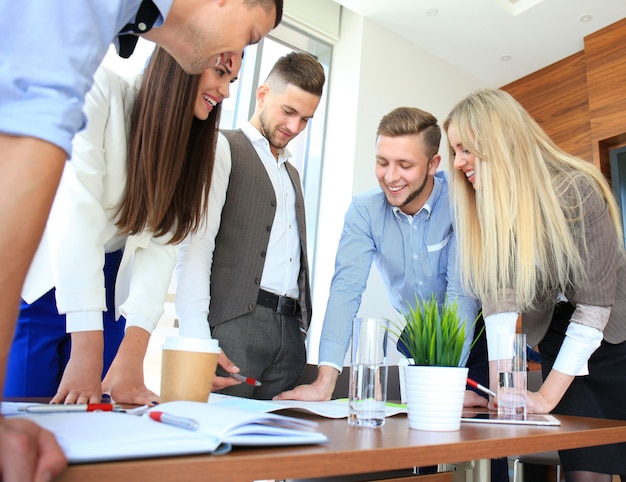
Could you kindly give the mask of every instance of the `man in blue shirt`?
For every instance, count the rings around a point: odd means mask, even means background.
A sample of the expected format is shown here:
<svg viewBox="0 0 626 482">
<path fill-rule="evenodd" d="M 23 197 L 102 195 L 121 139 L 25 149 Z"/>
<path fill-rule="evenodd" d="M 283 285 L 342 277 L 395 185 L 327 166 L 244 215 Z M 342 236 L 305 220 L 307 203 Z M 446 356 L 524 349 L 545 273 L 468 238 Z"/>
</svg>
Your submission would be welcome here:
<svg viewBox="0 0 626 482">
<path fill-rule="evenodd" d="M 474 332 L 473 324 L 479 310 L 477 299 L 465 295 L 460 282 L 456 257 L 456 243 L 448 197 L 447 175 L 437 171 L 441 158 L 438 152 L 441 134 L 436 117 L 417 108 L 401 107 L 384 116 L 378 127 L 376 145 L 376 175 L 381 189 L 355 196 L 346 214 L 344 226 L 336 257 L 335 273 L 331 284 L 320 344 L 318 375 L 313 384 L 300 386 L 277 396 L 282 399 L 327 400 L 331 397 L 351 339 L 351 323 L 359 308 L 362 294 L 366 287 L 372 261 L 376 263 L 393 307 L 399 312 L 406 312 L 408 303 L 415 304 L 416 295 L 422 300 L 428 300 L 434 294 L 439 302 L 443 303 L 445 297 L 457 301 L 459 314 L 466 323 L 466 340 L 462 360 L 467 361 Z M 472 391 L 467 391 L 465 405 L 487 406 L 487 400 Z M 481 376 L 472 375 L 485 384 L 487 375 L 486 352 L 476 367 L 483 372 Z"/>
<path fill-rule="evenodd" d="M 85 121 L 82 108 L 96 70 L 112 41 L 123 56 L 130 56 L 138 34 L 162 46 L 191 74 L 201 73 L 207 67 L 227 61 L 233 52 L 241 52 L 246 45 L 257 42 L 281 21 L 283 0 L 106 0 L 24 1 L 0 0 L 0 155 L 0 307 L 0 386 L 4 385 L 6 360 L 13 333 L 23 281 L 42 234 L 49 211 L 74 134 L 83 127 Z M 7 481 L 49 480 L 60 472 L 66 463 L 52 435 L 27 422 L 16 418 L 5 420 L 0 417 L 0 479 Z"/>
<path fill-rule="evenodd" d="M 355 196 L 346 214 L 344 226 L 336 256 L 335 272 L 332 280 L 321 336 L 317 379 L 312 384 L 302 385 L 278 395 L 277 399 L 330 400 L 351 339 L 352 321 L 358 311 L 373 260 L 377 266 L 392 305 L 399 312 L 406 312 L 408 303 L 415 304 L 415 299 L 428 300 L 434 295 L 441 304 L 446 299 L 457 302 L 460 319 L 466 322 L 466 339 L 461 360 L 469 367 L 469 377 L 488 387 L 488 368 L 486 343 L 484 332 L 470 353 L 479 306 L 477 299 L 466 295 L 461 285 L 456 251 L 457 247 L 448 195 L 447 175 L 437 171 L 441 158 L 438 153 L 441 131 L 434 116 L 417 108 L 400 107 L 384 116 L 378 126 L 376 142 L 376 175 L 381 189 Z M 506 459 L 494 459 L 491 464 L 492 482 L 508 480 Z M 464 406 L 487 406 L 487 399 L 471 390 L 466 390 Z M 428 467 L 427 474 L 437 467 Z"/>
</svg>

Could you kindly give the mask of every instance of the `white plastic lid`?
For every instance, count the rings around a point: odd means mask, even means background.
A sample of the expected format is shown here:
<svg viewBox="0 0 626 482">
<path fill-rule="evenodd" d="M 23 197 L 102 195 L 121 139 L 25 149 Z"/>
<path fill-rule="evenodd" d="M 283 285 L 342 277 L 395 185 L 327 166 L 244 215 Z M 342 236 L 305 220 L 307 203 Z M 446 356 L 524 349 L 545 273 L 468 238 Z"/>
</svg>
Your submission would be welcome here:
<svg viewBox="0 0 626 482">
<path fill-rule="evenodd" d="M 172 336 L 166 338 L 162 346 L 162 349 L 167 350 L 174 350 L 213 353 L 220 353 L 219 342 L 215 339 L 196 338 L 190 337 Z"/>
</svg>

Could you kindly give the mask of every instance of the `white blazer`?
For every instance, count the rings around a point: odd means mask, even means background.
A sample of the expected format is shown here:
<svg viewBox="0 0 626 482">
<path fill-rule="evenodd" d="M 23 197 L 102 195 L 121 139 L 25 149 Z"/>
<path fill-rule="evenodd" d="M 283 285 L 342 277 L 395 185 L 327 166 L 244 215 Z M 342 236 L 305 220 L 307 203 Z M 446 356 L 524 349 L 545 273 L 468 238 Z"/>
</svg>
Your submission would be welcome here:
<svg viewBox="0 0 626 482">
<path fill-rule="evenodd" d="M 102 313 L 106 308 L 103 268 L 105 253 L 124 249 L 116 286 L 116 319 L 121 313 L 127 319 L 126 326 L 138 326 L 152 332 L 163 312 L 163 306 L 177 255 L 177 247 L 166 243 L 170 236 L 155 238 L 149 231 L 126 237 L 118 235 L 115 212 L 124 192 L 125 184 L 129 111 L 134 97 L 134 88 L 126 81 L 105 67 L 100 67 L 95 75 L 93 87 L 87 96 L 84 111 L 87 117 L 87 127 L 74 137 L 71 161 L 67 161 L 42 241 L 31 266 L 21 296 L 30 304 L 55 286 L 58 311 L 67 315 L 67 331 L 103 330 Z"/>
</svg>

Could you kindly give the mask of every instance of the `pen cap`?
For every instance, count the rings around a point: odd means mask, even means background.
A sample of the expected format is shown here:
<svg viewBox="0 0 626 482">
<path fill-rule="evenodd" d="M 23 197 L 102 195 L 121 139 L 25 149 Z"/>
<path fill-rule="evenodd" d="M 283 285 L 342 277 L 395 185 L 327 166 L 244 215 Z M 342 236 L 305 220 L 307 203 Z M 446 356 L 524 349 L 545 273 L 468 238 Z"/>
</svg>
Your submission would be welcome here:
<svg viewBox="0 0 626 482">
<path fill-rule="evenodd" d="M 215 353 L 219 354 L 221 351 L 218 340 L 176 336 L 171 336 L 166 338 L 162 346 L 162 350 L 175 350 L 208 353 Z"/>
<path fill-rule="evenodd" d="M 202 402 L 207 402 L 209 397 L 216 370 L 218 357 L 221 351 L 217 340 L 181 337 L 167 337 L 163 345 L 162 358 L 160 402 L 164 402 L 176 400 L 186 400 Z"/>
</svg>

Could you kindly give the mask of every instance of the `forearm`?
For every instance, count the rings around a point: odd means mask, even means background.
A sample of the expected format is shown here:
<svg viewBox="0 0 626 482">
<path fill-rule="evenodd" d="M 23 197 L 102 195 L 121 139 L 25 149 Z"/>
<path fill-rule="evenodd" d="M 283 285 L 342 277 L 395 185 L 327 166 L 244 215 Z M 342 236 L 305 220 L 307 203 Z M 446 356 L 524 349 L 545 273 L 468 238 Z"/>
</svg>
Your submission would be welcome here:
<svg viewBox="0 0 626 482">
<path fill-rule="evenodd" d="M 339 373 L 336 369 L 330 366 L 326 365 L 322 365 L 318 367 L 318 374 L 315 382 L 314 383 L 320 387 L 322 387 L 328 396 L 330 397 L 335 388 Z"/>
<path fill-rule="evenodd" d="M 71 333 L 71 346 L 70 359 L 69 363 L 82 367 L 82 371 L 92 376 L 97 376 L 99 381 L 102 370 L 103 361 L 104 339 L 102 330 L 95 330 L 93 331 L 79 331 Z"/>
<path fill-rule="evenodd" d="M 143 364 L 150 336 L 146 330 L 138 327 L 127 327 L 123 340 L 114 359 L 102 383 L 103 390 L 111 396 L 117 403 L 144 404 L 152 405 L 159 400 L 157 395 L 146 387 L 144 377 Z"/>
<path fill-rule="evenodd" d="M 537 393 L 544 403 L 540 407 L 529 407 L 529 412 L 537 412 L 541 413 L 546 412 L 550 412 L 560 401 L 571 384 L 575 377 L 571 375 L 564 374 L 554 369 L 552 369 L 545 380 Z"/>
<path fill-rule="evenodd" d="M 4 385 L 6 362 L 14 331 L 22 285 L 36 249 L 39 243 L 58 184 L 66 156 L 63 150 L 42 140 L 32 138 L 9 136 L 0 134 L 0 223 L 2 230 L 0 237 L 0 288 L 2 295 L 0 302 L 0 386 Z"/>
<path fill-rule="evenodd" d="M 143 363 L 147 349 L 150 337 L 150 333 L 143 329 L 138 327 L 130 327 L 126 329 L 124 337 L 111 368 L 115 366 L 119 367 L 123 367 L 124 371 L 132 375 L 143 377 Z"/>
</svg>

